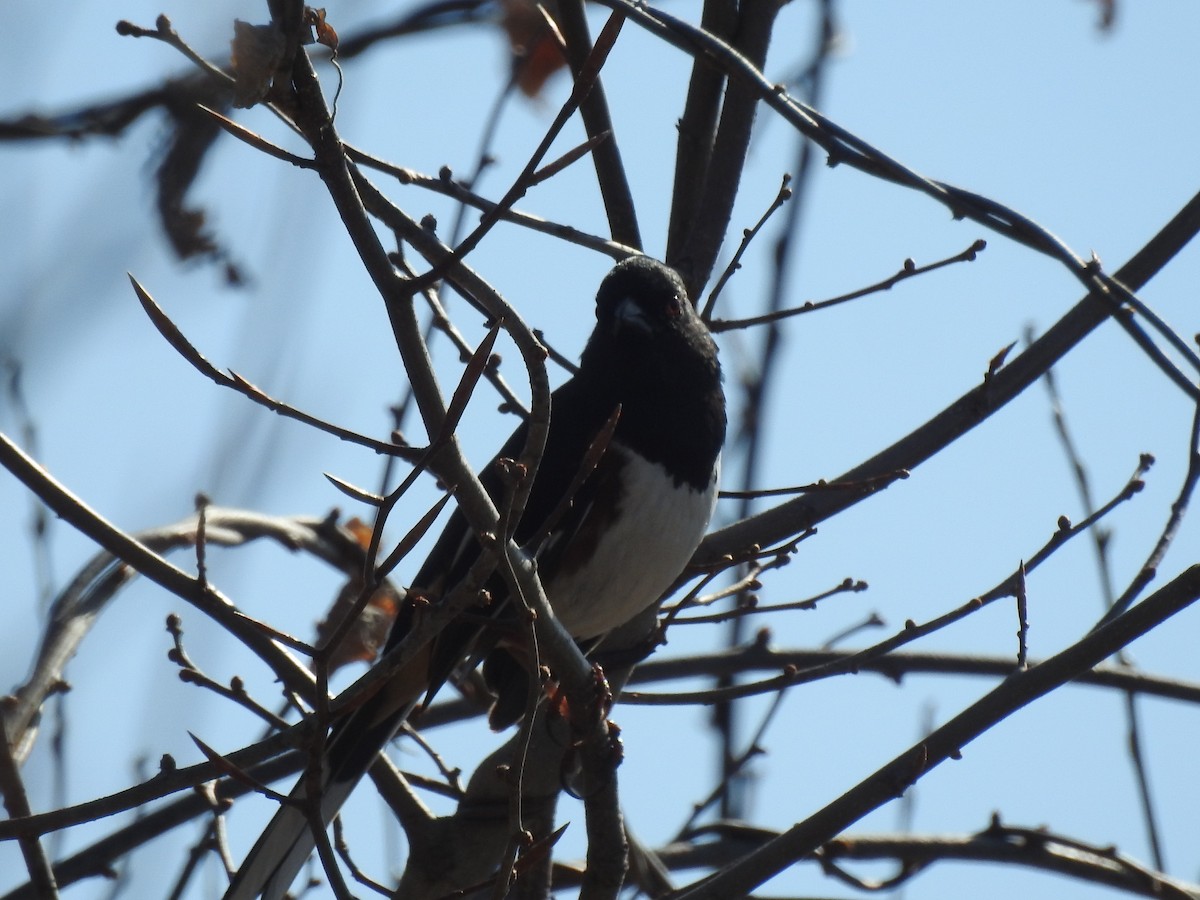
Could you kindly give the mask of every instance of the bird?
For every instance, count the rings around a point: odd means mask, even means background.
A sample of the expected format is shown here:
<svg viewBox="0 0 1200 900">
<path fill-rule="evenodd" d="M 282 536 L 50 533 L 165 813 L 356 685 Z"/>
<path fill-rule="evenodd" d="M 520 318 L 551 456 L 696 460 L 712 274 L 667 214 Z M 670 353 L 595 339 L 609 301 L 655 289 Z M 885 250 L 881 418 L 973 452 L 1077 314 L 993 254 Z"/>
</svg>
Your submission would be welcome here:
<svg viewBox="0 0 1200 900">
<path fill-rule="evenodd" d="M 551 394 L 548 437 L 513 539 L 534 556 L 545 592 L 557 620 L 581 646 L 594 646 L 603 636 L 654 605 L 679 577 L 705 533 L 716 503 L 727 416 L 717 347 L 675 270 L 649 256 L 633 255 L 616 264 L 603 279 L 596 294 L 596 324 L 584 348 L 577 371 Z M 361 706 L 332 727 L 321 770 L 321 818 L 327 825 L 380 751 L 393 739 L 408 715 L 462 664 L 483 661 L 483 676 L 497 696 L 489 721 L 498 729 L 520 718 L 527 702 L 528 661 L 500 627 L 479 624 L 484 618 L 504 619 L 506 586 L 495 574 L 486 584 L 487 609 L 452 623 Z M 297 804 L 282 804 L 233 878 L 224 900 L 281 899 L 316 845 L 308 820 Z M 463 578 L 483 550 L 461 510 L 454 511 L 414 578 L 407 595 L 433 604 Z M 495 503 L 503 499 L 504 483 L 497 461 L 517 458 L 524 445 L 528 428 L 522 423 L 479 476 Z M 397 645 L 412 626 L 415 604 L 404 603 L 384 650 Z M 611 427 L 611 436 L 590 473 L 585 470 L 590 446 Z M 308 779 L 302 777 L 290 797 L 302 800 Z"/>
</svg>

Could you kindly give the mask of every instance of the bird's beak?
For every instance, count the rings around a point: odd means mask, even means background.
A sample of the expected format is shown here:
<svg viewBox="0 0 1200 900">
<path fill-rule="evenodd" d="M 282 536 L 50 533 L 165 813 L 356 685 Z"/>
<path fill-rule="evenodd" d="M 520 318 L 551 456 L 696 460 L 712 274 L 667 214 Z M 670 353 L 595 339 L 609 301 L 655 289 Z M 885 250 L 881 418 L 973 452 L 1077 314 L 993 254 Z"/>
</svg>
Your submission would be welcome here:
<svg viewBox="0 0 1200 900">
<path fill-rule="evenodd" d="M 615 310 L 614 325 L 614 333 L 626 328 L 631 328 L 643 334 L 649 334 L 652 330 L 652 325 L 636 302 L 630 298 L 626 297 L 619 302 Z"/>
</svg>

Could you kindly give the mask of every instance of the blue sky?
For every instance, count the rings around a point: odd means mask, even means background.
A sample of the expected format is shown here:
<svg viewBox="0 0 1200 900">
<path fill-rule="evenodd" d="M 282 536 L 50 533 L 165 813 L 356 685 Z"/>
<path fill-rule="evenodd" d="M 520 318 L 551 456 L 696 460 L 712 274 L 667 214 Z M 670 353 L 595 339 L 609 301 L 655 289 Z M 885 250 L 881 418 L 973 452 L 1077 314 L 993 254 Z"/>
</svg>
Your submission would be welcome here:
<svg viewBox="0 0 1200 900">
<path fill-rule="evenodd" d="M 150 149 L 165 133 L 149 119 L 114 141 L 0 146 L 0 239 L 8 275 L 0 292 L 0 356 L 20 362 L 44 464 L 119 526 L 137 530 L 185 517 L 199 489 L 223 505 L 309 515 L 352 506 L 321 474 L 373 486 L 381 465 L 373 456 L 277 419 L 201 379 L 166 346 L 141 314 L 124 273 L 133 272 L 205 354 L 296 405 L 361 430 L 383 435 L 403 377 L 380 306 L 317 179 L 226 139 L 215 151 L 192 194 L 251 275 L 247 289 L 228 290 L 212 268 L 175 264 L 154 221 Z M 910 168 L 1009 204 L 1113 272 L 1197 190 L 1200 7 L 1190 3 L 1120 4 L 1116 28 L 1101 33 L 1093 2 L 980 4 L 846 1 L 838 5 L 841 36 L 821 111 Z M 906 257 L 927 263 L 988 239 L 980 259 L 910 281 L 892 291 L 789 323 L 761 487 L 831 478 L 902 436 L 976 383 L 999 348 L 1054 323 L 1083 293 L 1063 267 L 950 214 L 928 198 L 844 168 L 816 167 L 789 290 L 797 302 L 834 295 L 891 275 Z M 767 621 L 779 647 L 816 645 L 875 610 L 895 628 L 935 616 L 992 586 L 1050 537 L 1059 516 L 1081 517 L 1068 466 L 1054 437 L 1045 393 L 1039 385 L 901 483 L 829 522 L 763 590 L 771 603 L 802 598 L 853 575 L 872 590 Z M 942 833 L 983 829 L 994 809 L 1012 824 L 1041 825 L 1148 860 L 1124 748 L 1120 697 L 1074 687 L 1022 710 L 917 786 L 914 828 Z M 258 726 L 175 678 L 162 621 L 168 611 L 183 611 L 191 653 L 218 678 L 238 673 L 272 699 L 269 677 L 180 602 L 143 583 L 120 595 L 71 666 L 68 800 L 76 803 L 131 784 L 133 756 L 197 761 L 188 729 L 219 749 L 235 750 Z M 757 768 L 753 820 L 779 828 L 803 818 L 917 739 L 923 715 L 941 723 L 989 688 L 987 681 L 911 677 L 900 686 L 865 675 L 793 690 Z M 1117 492 L 1144 451 L 1159 458 L 1143 492 L 1111 518 L 1115 582 L 1123 587 L 1150 550 L 1183 478 L 1192 408 L 1116 326 L 1104 325 L 1057 369 L 1065 406 L 1100 499 Z M 480 123 L 504 74 L 504 44 L 483 26 L 395 44 L 349 65 L 337 121 L 345 140 L 425 173 L 469 171 L 477 152 Z M 118 16 L 149 26 L 160 11 L 201 51 L 220 55 L 233 17 L 265 16 L 231 3 L 149 5 L 133 0 L 50 15 L 43 4 L 13 4 L 2 115 L 57 110 L 142 86 L 187 67 L 168 47 L 115 35 Z M 604 74 L 649 253 L 662 253 L 676 122 L 690 62 L 627 24 Z M 710 783 L 712 754 L 703 711 L 620 709 L 628 755 L 621 776 L 632 826 L 649 842 L 666 839 Z M 591 325 L 591 299 L 607 260 L 512 227 L 499 227 L 472 260 L 565 354 L 576 356 Z M 1198 710 L 1157 700 L 1142 704 L 1171 875 L 1199 880 Z M 304 635 L 337 588 L 333 574 L 274 549 L 256 548 L 215 557 L 214 578 L 244 607 Z M 6 611 L 0 634 L 0 684 L 23 679 L 41 620 L 28 531 L 30 500 L 13 478 L 0 474 L 0 575 Z M 1031 655 L 1043 658 L 1083 635 L 1102 608 L 1089 545 L 1081 538 L 1030 579 Z M 927 895 L 1091 897 L 1097 891 L 1044 875 L 945 865 L 920 877 Z M 781 121 L 762 112 L 731 234 L 756 222 L 793 162 L 796 135 Z M 568 90 L 559 78 L 540 100 L 509 105 L 484 191 L 498 197 L 537 143 Z M 605 227 L 589 167 L 581 164 L 529 194 L 520 207 L 598 233 Z M 1139 295 L 1185 337 L 1196 334 L 1200 249 L 1190 246 Z M 917 649 L 1014 655 L 1015 614 L 1005 602 L 919 644 Z M 1150 671 L 1196 680 L 1194 610 L 1133 646 L 1135 659 Z M 807 56 L 812 8 L 794 1 L 781 15 L 767 75 L 780 80 Z M 131 897 L 162 897 L 163 858 L 173 878 L 189 829 L 135 856 Z M 720 314 L 754 312 L 769 268 L 769 239 L 752 248 Z M 471 457 L 482 464 L 510 426 L 480 397 L 462 427 Z M 61 587 L 95 549 L 60 522 L 50 537 L 55 582 Z M 454 207 L 416 188 L 384 185 L 398 203 L 449 228 Z M 769 892 L 855 896 L 807 866 L 780 879 Z M 1188 521 L 1160 571 L 1159 585 L 1196 560 L 1200 529 Z M 354 2 L 328 12 L 342 34 L 394 12 L 389 4 Z M 53 804 L 45 744 L 24 769 L 37 809 Z M 435 736 L 462 766 L 483 745 L 478 724 Z M 722 337 L 729 384 L 753 359 L 758 336 Z M 713 646 L 719 634 L 678 629 L 666 654 Z M 267 812 L 265 804 L 230 821 L 239 853 Z M 297 152 L 297 143 L 260 110 L 240 119 Z M 16 883 L 20 854 L 0 844 L 0 891 Z M 868 832 L 895 827 L 894 804 L 860 824 Z M 0 429 L 13 435 L 19 422 L 7 396 L 0 400 Z M 213 896 L 221 876 L 212 865 L 190 896 Z M 451 308 L 471 339 L 484 331 L 461 305 Z M 582 812 L 563 804 L 574 848 Z M 583 134 L 574 122 L 555 145 L 564 152 Z M 414 519 L 435 494 L 428 483 L 412 505 Z M 69 833 L 70 849 L 109 826 Z M 455 361 L 442 341 L 435 347 L 450 378 Z M 67 896 L 100 896 L 106 887 L 92 883 Z M 674 14 L 695 17 L 694 5 L 671 4 Z"/>
</svg>

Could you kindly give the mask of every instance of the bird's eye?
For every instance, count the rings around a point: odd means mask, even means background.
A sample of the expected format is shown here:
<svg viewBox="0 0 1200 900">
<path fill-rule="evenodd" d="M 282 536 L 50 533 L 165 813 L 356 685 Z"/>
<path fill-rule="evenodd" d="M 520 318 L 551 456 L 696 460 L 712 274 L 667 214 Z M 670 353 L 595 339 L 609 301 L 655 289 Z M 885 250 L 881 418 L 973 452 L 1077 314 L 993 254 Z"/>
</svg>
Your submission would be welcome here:
<svg viewBox="0 0 1200 900">
<path fill-rule="evenodd" d="M 682 298 L 678 295 L 673 295 L 669 300 L 666 306 L 666 312 L 669 318 L 676 318 L 680 316 L 683 310 L 682 305 Z"/>
</svg>

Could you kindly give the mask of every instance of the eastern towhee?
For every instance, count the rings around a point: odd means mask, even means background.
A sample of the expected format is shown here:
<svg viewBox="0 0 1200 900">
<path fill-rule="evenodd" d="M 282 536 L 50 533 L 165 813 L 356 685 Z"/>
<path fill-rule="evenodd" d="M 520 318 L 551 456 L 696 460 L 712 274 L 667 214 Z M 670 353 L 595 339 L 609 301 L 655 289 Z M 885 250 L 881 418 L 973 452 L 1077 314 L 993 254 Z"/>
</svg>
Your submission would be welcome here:
<svg viewBox="0 0 1200 900">
<path fill-rule="evenodd" d="M 654 604 L 682 572 L 704 534 L 715 504 L 726 416 L 716 344 L 694 308 L 677 272 L 645 256 L 636 256 L 617 264 L 602 282 L 596 298 L 596 325 L 582 354 L 579 371 L 552 394 L 549 436 L 513 539 L 536 558 L 541 580 L 558 621 L 581 644 L 590 644 Z M 331 730 L 322 772 L 321 818 L 328 824 L 379 751 L 392 739 L 411 710 L 459 665 L 484 658 L 484 676 L 497 697 L 490 719 L 495 728 L 519 719 L 526 705 L 527 662 L 511 644 L 495 636 L 505 629 L 480 623 L 487 618 L 503 618 L 507 588 L 498 574 L 487 582 L 488 608 L 450 625 L 388 684 Z M 282 805 L 236 874 L 225 900 L 281 899 L 316 844 L 307 819 L 296 805 Z M 477 538 L 461 512 L 455 511 L 417 575 L 408 594 L 434 603 L 464 577 L 481 552 Z M 615 430 L 593 470 L 580 482 L 589 448 L 616 414 Z M 415 616 L 413 603 L 406 603 L 388 639 L 388 650 L 404 637 Z M 504 496 L 501 476 L 494 462 L 479 478 L 497 504 Z M 499 451 L 496 460 L 517 457 L 525 444 L 526 428 L 521 425 Z M 291 795 L 303 797 L 304 778 Z"/>
</svg>

